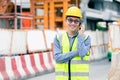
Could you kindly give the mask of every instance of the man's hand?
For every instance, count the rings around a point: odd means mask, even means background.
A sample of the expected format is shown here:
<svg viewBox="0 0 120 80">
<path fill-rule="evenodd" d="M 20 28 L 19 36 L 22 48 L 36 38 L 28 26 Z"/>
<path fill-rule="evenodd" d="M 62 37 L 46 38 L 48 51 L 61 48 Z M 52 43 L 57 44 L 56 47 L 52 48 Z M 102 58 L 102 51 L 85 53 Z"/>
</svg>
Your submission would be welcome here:
<svg viewBox="0 0 120 80">
<path fill-rule="evenodd" d="M 85 26 L 86 25 L 82 24 L 80 26 L 79 34 L 83 34 L 85 31 Z"/>
</svg>

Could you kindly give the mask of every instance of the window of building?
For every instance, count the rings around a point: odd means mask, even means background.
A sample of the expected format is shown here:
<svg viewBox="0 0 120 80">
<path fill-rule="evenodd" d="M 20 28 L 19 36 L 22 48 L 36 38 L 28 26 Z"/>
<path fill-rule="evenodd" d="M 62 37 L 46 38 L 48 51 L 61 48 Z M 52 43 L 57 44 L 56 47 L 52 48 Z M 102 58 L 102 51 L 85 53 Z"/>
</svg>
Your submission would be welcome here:
<svg viewBox="0 0 120 80">
<path fill-rule="evenodd" d="M 91 0 L 88 4 L 88 7 L 94 9 L 95 7 L 95 3 L 92 1 Z"/>
<path fill-rule="evenodd" d="M 103 8 L 103 1 L 92 1 L 94 0 L 90 1 L 88 4 L 88 7 L 92 9 L 101 10 L 102 12 Z"/>
<path fill-rule="evenodd" d="M 87 28 L 85 29 L 95 31 L 96 29 L 96 20 L 91 20 L 87 19 Z"/>
</svg>

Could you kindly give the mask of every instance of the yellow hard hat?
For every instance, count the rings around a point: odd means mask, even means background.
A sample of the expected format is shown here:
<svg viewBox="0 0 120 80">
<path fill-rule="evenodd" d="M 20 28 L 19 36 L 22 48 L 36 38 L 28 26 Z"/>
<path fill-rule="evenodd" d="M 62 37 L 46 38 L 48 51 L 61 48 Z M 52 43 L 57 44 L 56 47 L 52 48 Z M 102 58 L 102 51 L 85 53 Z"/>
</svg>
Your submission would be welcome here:
<svg viewBox="0 0 120 80">
<path fill-rule="evenodd" d="M 69 8 L 65 14 L 65 16 L 72 16 L 79 17 L 81 19 L 82 18 L 82 14 L 81 10 L 77 7 L 75 6 L 73 6 Z"/>
</svg>

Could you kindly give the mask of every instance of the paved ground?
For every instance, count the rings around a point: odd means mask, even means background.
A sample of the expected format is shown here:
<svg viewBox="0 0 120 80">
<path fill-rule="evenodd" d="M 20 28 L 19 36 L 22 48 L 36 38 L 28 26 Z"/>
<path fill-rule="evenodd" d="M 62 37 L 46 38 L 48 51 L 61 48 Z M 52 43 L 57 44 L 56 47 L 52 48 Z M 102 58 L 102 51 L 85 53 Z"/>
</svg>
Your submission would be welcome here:
<svg viewBox="0 0 120 80">
<path fill-rule="evenodd" d="M 111 65 L 110 61 L 109 63 L 107 59 L 104 59 L 102 60 L 91 62 L 90 67 L 90 80 L 106 80 L 108 72 L 110 68 L 110 63 Z M 44 80 L 42 79 L 47 80 L 55 80 L 55 72 L 52 72 L 52 73 L 41 75 L 39 75 L 39 76 L 28 79 L 26 80 Z"/>
<path fill-rule="evenodd" d="M 112 63 L 107 60 L 109 59 L 103 59 L 103 60 L 92 62 L 90 68 L 90 80 L 106 80 L 107 78 L 108 72 L 110 68 L 111 64 Z"/>
</svg>

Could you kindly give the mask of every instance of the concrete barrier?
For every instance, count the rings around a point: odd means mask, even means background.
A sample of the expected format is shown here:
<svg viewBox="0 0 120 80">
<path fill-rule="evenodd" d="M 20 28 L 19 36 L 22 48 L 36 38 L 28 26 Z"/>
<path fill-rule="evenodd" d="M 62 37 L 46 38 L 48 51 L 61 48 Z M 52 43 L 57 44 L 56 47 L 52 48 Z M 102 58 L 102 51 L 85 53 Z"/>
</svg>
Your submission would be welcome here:
<svg viewBox="0 0 120 80">
<path fill-rule="evenodd" d="M 0 58 L 0 80 L 10 80 L 23 79 L 33 76 L 37 75 L 39 73 L 43 73 L 45 71 L 49 71 L 53 69 L 54 69 L 55 65 L 55 62 L 53 58 L 53 53 L 51 52 L 45 52 L 43 53 L 37 53 L 26 55 L 16 56 L 12 57 L 8 57 Z"/>
</svg>

